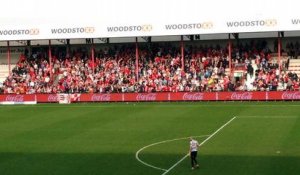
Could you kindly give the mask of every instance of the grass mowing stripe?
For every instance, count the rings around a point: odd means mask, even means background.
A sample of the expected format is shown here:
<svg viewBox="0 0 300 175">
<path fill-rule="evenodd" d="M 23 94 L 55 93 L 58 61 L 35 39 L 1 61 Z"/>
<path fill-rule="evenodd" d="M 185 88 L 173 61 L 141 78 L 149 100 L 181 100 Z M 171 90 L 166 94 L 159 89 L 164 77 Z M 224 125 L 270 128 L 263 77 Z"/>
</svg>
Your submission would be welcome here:
<svg viewBox="0 0 300 175">
<path fill-rule="evenodd" d="M 233 121 L 236 117 L 234 117 L 231 119 L 223 125 L 212 134 L 206 139 L 202 142 L 201 141 L 200 146 L 201 146 L 205 143 L 216 134 L 226 126 Z M 163 175 L 167 174 L 169 172 L 179 164 L 187 157 L 190 155 L 188 154 L 187 153 L 184 157 L 177 162 L 175 164 L 162 174 Z"/>
<path fill-rule="evenodd" d="M 282 119 L 280 118 L 285 119 L 285 118 L 288 119 L 294 119 L 300 117 L 298 116 L 285 116 L 281 115 L 283 116 L 238 116 L 238 118 L 275 118 Z"/>
</svg>

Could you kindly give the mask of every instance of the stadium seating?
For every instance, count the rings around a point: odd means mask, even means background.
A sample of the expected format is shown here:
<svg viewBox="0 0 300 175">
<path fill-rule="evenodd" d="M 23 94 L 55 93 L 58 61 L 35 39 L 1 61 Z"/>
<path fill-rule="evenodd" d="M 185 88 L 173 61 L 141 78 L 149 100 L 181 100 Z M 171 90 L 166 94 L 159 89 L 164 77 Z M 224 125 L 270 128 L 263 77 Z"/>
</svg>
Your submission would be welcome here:
<svg viewBox="0 0 300 175">
<path fill-rule="evenodd" d="M 292 72 L 285 70 L 287 59 L 282 59 L 285 66 L 281 66 L 281 71 L 279 71 L 277 61 L 277 55 L 270 52 L 265 45 L 260 43 L 252 44 L 248 44 L 233 46 L 232 63 L 233 71 L 229 72 L 229 61 L 227 48 L 223 48 L 219 46 L 186 46 L 185 51 L 184 71 L 182 69 L 181 56 L 178 48 L 168 45 L 158 45 L 151 48 L 140 48 L 138 78 L 136 77 L 135 60 L 135 47 L 123 45 L 122 46 L 97 50 L 95 54 L 94 73 L 93 70 L 93 64 L 90 57 L 83 51 L 79 49 L 75 51 L 70 55 L 63 57 L 61 56 L 67 54 L 53 54 L 52 61 L 52 70 L 49 64 L 49 60 L 44 56 L 48 53 L 34 53 L 26 58 L 22 55 L 13 71 L 11 76 L 4 81 L 2 89 L 4 93 L 108 93 L 135 92 L 169 92 L 192 91 L 196 92 L 225 91 L 254 91 L 277 90 L 291 90 L 298 89 L 298 76 Z M 240 79 L 235 79 L 233 75 L 238 75 Z M 292 68 L 294 62 L 290 62 Z"/>
<path fill-rule="evenodd" d="M 0 81 L 1 83 L 8 77 L 9 73 L 9 65 L 5 64 L 0 64 Z M 15 67 L 16 65 L 15 64 L 11 64 L 11 69 Z"/>
</svg>

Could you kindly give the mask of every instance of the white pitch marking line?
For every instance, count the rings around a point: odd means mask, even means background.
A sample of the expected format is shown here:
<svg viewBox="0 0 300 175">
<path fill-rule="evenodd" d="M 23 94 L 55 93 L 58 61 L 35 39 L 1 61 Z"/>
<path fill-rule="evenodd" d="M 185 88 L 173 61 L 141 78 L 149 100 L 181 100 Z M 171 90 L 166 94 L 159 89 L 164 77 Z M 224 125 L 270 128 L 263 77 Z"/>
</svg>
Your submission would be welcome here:
<svg viewBox="0 0 300 175">
<path fill-rule="evenodd" d="M 216 134 L 226 126 L 233 121 L 236 117 L 233 117 L 233 118 L 228 121 L 228 122 L 223 125 L 217 130 L 202 142 L 201 141 L 200 146 L 201 146 L 205 143 Z M 177 162 L 171 167 L 161 175 L 165 175 L 169 172 L 175 167 L 182 162 L 185 158 L 189 156 L 189 154 L 186 154 L 184 157 Z"/>
<path fill-rule="evenodd" d="M 145 146 L 137 151 L 135 156 L 138 161 L 143 164 L 149 167 L 160 170 L 165 171 L 166 171 L 168 170 L 163 168 L 157 167 L 147 163 L 139 158 L 139 153 L 145 149 L 156 145 L 165 143 L 174 141 L 187 139 L 190 137 L 184 137 L 182 138 L 172 139 L 158 142 Z M 203 137 L 206 137 L 210 135 L 202 135 L 200 136 L 191 136 L 197 138 Z"/>
</svg>

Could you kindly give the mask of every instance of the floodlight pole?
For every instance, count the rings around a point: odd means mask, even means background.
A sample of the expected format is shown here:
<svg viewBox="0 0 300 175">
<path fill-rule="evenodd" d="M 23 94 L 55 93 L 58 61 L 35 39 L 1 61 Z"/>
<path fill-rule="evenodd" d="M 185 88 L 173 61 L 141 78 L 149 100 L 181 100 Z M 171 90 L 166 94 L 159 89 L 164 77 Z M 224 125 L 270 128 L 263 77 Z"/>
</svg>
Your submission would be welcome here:
<svg viewBox="0 0 300 175">
<path fill-rule="evenodd" d="M 11 42 L 7 41 L 7 59 L 8 65 L 9 77 L 11 74 L 11 54 L 10 47 L 10 43 Z"/>
<path fill-rule="evenodd" d="M 278 61 L 278 67 L 280 73 L 281 71 L 281 63 L 280 65 L 281 61 L 281 41 L 282 43 L 281 39 L 280 32 L 278 32 L 278 48 L 277 46 L 278 50 L 278 55 L 277 59 L 278 57 L 277 63 Z"/>
<path fill-rule="evenodd" d="M 52 58 L 51 45 L 51 40 L 49 40 L 48 51 L 49 62 L 50 68 L 50 78 L 52 81 Z"/>
<path fill-rule="evenodd" d="M 139 77 L 138 76 L 139 63 L 138 62 L 139 53 L 138 46 L 138 39 L 136 36 L 135 40 L 135 44 L 136 54 L 135 69 L 136 76 L 136 80 L 137 82 Z"/>
<path fill-rule="evenodd" d="M 181 68 L 183 72 L 184 70 L 184 46 L 183 39 L 183 35 L 181 35 Z"/>
<path fill-rule="evenodd" d="M 229 63 L 229 65 L 230 77 L 232 74 L 232 50 L 231 46 L 232 48 L 231 42 L 231 38 L 229 33 L 228 35 L 228 55 L 229 61 L 228 59 Z"/>
</svg>

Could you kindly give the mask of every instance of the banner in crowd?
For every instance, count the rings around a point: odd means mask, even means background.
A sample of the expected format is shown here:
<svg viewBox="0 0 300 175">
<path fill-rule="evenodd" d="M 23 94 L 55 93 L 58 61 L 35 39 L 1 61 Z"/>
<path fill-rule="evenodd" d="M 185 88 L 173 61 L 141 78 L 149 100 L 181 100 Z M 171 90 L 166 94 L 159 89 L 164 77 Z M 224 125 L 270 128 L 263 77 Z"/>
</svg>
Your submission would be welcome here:
<svg viewBox="0 0 300 175">
<path fill-rule="evenodd" d="M 274 100 L 278 101 L 291 100 L 296 101 L 300 100 L 300 91 L 275 91 L 273 92 L 182 92 L 174 93 L 170 92 L 154 93 L 126 93 L 104 94 L 97 93 L 93 94 L 71 94 L 69 95 L 71 102 L 129 102 L 164 101 L 274 101 Z M 61 100 L 60 95 L 56 94 L 32 94 L 30 95 L 0 95 L 0 104 L 26 104 L 45 103 L 57 103 Z"/>
</svg>

